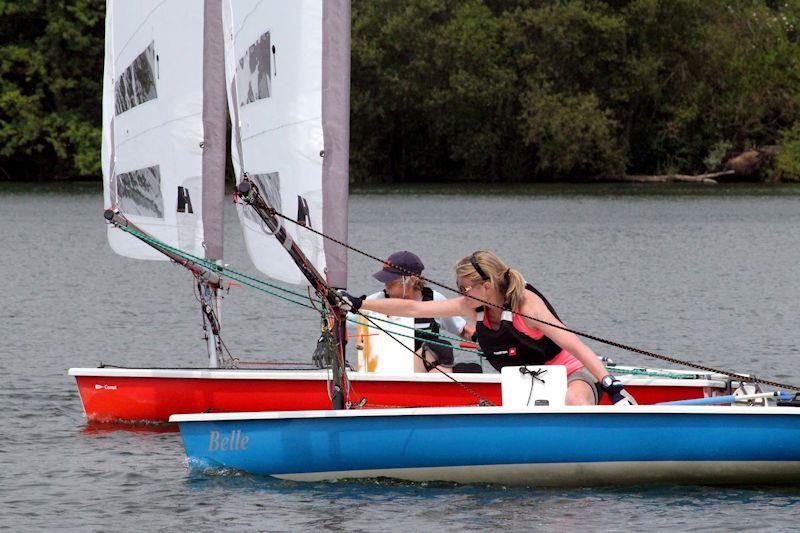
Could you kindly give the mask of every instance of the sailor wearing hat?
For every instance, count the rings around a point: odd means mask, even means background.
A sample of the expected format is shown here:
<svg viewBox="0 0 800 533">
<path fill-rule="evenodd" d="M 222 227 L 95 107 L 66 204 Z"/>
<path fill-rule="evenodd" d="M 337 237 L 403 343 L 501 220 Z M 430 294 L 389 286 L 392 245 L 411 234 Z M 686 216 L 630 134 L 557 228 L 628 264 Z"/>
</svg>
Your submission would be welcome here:
<svg viewBox="0 0 800 533">
<path fill-rule="evenodd" d="M 383 268 L 374 274 L 374 278 L 384 284 L 383 290 L 367 296 L 367 300 L 394 298 L 421 301 L 443 301 L 448 298 L 429 287 L 419 278 L 425 266 L 417 255 L 408 251 L 399 251 L 390 255 L 384 263 Z M 448 342 L 438 337 L 439 331 L 443 330 L 469 340 L 474 332 L 474 327 L 467 324 L 464 318 L 456 316 L 440 318 L 416 317 L 415 328 L 432 332 L 420 332 L 416 333 L 415 349 L 425 357 L 425 364 L 419 357 L 415 362 L 415 371 L 424 372 L 437 366 L 444 371 L 452 371 L 454 366 L 453 349 L 446 346 L 425 343 L 423 339 L 430 339 L 442 344 Z"/>
</svg>

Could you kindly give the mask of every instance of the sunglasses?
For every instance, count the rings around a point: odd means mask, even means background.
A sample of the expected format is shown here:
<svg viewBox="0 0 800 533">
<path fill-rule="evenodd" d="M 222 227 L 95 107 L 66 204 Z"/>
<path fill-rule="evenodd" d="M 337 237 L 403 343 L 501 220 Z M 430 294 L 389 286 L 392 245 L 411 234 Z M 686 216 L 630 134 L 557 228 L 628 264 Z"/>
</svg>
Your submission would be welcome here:
<svg viewBox="0 0 800 533">
<path fill-rule="evenodd" d="M 465 294 L 466 294 L 473 288 L 474 288 L 482 283 L 483 282 L 476 282 L 466 286 L 460 285 L 462 284 L 457 284 L 457 287 L 460 293 Z"/>
</svg>

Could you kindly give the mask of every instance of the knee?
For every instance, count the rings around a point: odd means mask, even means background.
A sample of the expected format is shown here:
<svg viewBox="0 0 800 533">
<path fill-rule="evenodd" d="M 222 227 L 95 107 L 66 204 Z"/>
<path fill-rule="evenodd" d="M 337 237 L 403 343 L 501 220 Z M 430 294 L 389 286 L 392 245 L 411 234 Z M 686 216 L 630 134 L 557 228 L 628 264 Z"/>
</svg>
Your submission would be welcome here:
<svg viewBox="0 0 800 533">
<path fill-rule="evenodd" d="M 595 405 L 595 399 L 588 383 L 581 381 L 574 381 L 568 385 L 566 397 L 565 401 L 566 405 Z"/>
</svg>

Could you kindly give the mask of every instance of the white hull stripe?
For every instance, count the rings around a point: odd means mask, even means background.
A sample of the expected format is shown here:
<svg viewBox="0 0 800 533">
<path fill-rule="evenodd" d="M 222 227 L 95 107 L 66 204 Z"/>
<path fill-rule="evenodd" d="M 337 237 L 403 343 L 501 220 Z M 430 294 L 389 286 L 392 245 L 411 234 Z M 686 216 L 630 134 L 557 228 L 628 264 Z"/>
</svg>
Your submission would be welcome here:
<svg viewBox="0 0 800 533">
<path fill-rule="evenodd" d="M 744 415 L 763 417 L 776 416 L 800 416 L 800 408 L 792 407 L 729 406 L 653 405 L 617 406 L 613 405 L 590 405 L 586 406 L 552 406 L 506 407 L 502 406 L 482 407 L 471 406 L 463 407 L 384 408 L 378 409 L 287 411 L 271 411 L 249 412 L 180 414 L 170 415 L 169 422 L 207 422 L 244 421 L 248 423 L 263 420 L 308 419 L 380 417 L 445 416 L 459 415 L 482 416 L 506 416 L 522 414 L 530 416 L 541 415 L 546 416 L 558 414 L 567 416 L 588 414 L 622 416 L 651 415 L 718 415 L 734 417 Z"/>
<path fill-rule="evenodd" d="M 168 378 L 217 380 L 238 379 L 261 380 L 326 380 L 330 375 L 324 370 L 236 370 L 216 369 L 212 370 L 202 369 L 197 370 L 132 368 L 109 368 L 72 368 L 67 372 L 71 377 L 87 376 L 99 378 L 147 378 L 164 379 Z M 626 385 L 668 386 L 675 387 L 702 387 L 725 388 L 724 376 L 714 376 L 715 379 L 676 379 L 631 375 L 621 375 L 617 377 Z M 399 375 L 390 375 L 362 372 L 348 372 L 348 378 L 352 381 L 411 382 L 452 382 L 445 375 L 423 373 Z M 468 383 L 500 383 L 500 374 L 494 373 L 478 374 L 466 373 L 457 375 L 458 381 Z"/>
</svg>

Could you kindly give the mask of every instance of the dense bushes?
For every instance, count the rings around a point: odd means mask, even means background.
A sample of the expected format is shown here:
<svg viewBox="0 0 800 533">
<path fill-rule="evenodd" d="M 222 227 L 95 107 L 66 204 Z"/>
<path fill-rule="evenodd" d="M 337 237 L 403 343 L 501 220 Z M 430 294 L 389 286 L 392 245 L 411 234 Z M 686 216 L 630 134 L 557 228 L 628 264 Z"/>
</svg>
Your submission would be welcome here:
<svg viewBox="0 0 800 533">
<path fill-rule="evenodd" d="M 470 179 L 514 181 L 572 179 L 599 174 L 699 173 L 719 167 L 727 155 L 753 147 L 776 144 L 785 146 L 774 167 L 775 176 L 797 180 L 800 164 L 800 3 L 771 0 L 438 0 L 353 0 L 352 175 L 355 181 Z M 0 0 L 0 177 L 39 179 L 99 174 L 99 151 L 104 2 L 100 0 Z"/>
<path fill-rule="evenodd" d="M 74 0 L 66 1 L 20 0 L 16 1 L 0 1 L 0 169 L 0 176 L 21 179 L 48 179 L 81 175 L 99 175 L 99 162 L 104 16 L 104 2 L 100 0 Z"/>
<path fill-rule="evenodd" d="M 761 0 L 497 1 L 420 0 L 411 4 L 389 0 L 354 1 L 353 66 L 353 176 L 362 180 L 462 178 L 517 180 L 563 179 L 599 174 L 699 173 L 722 161 L 721 146 L 734 153 L 751 147 L 779 143 L 800 117 L 800 3 Z M 788 150 L 781 159 L 785 177 L 795 175 L 788 165 L 795 157 Z"/>
</svg>

